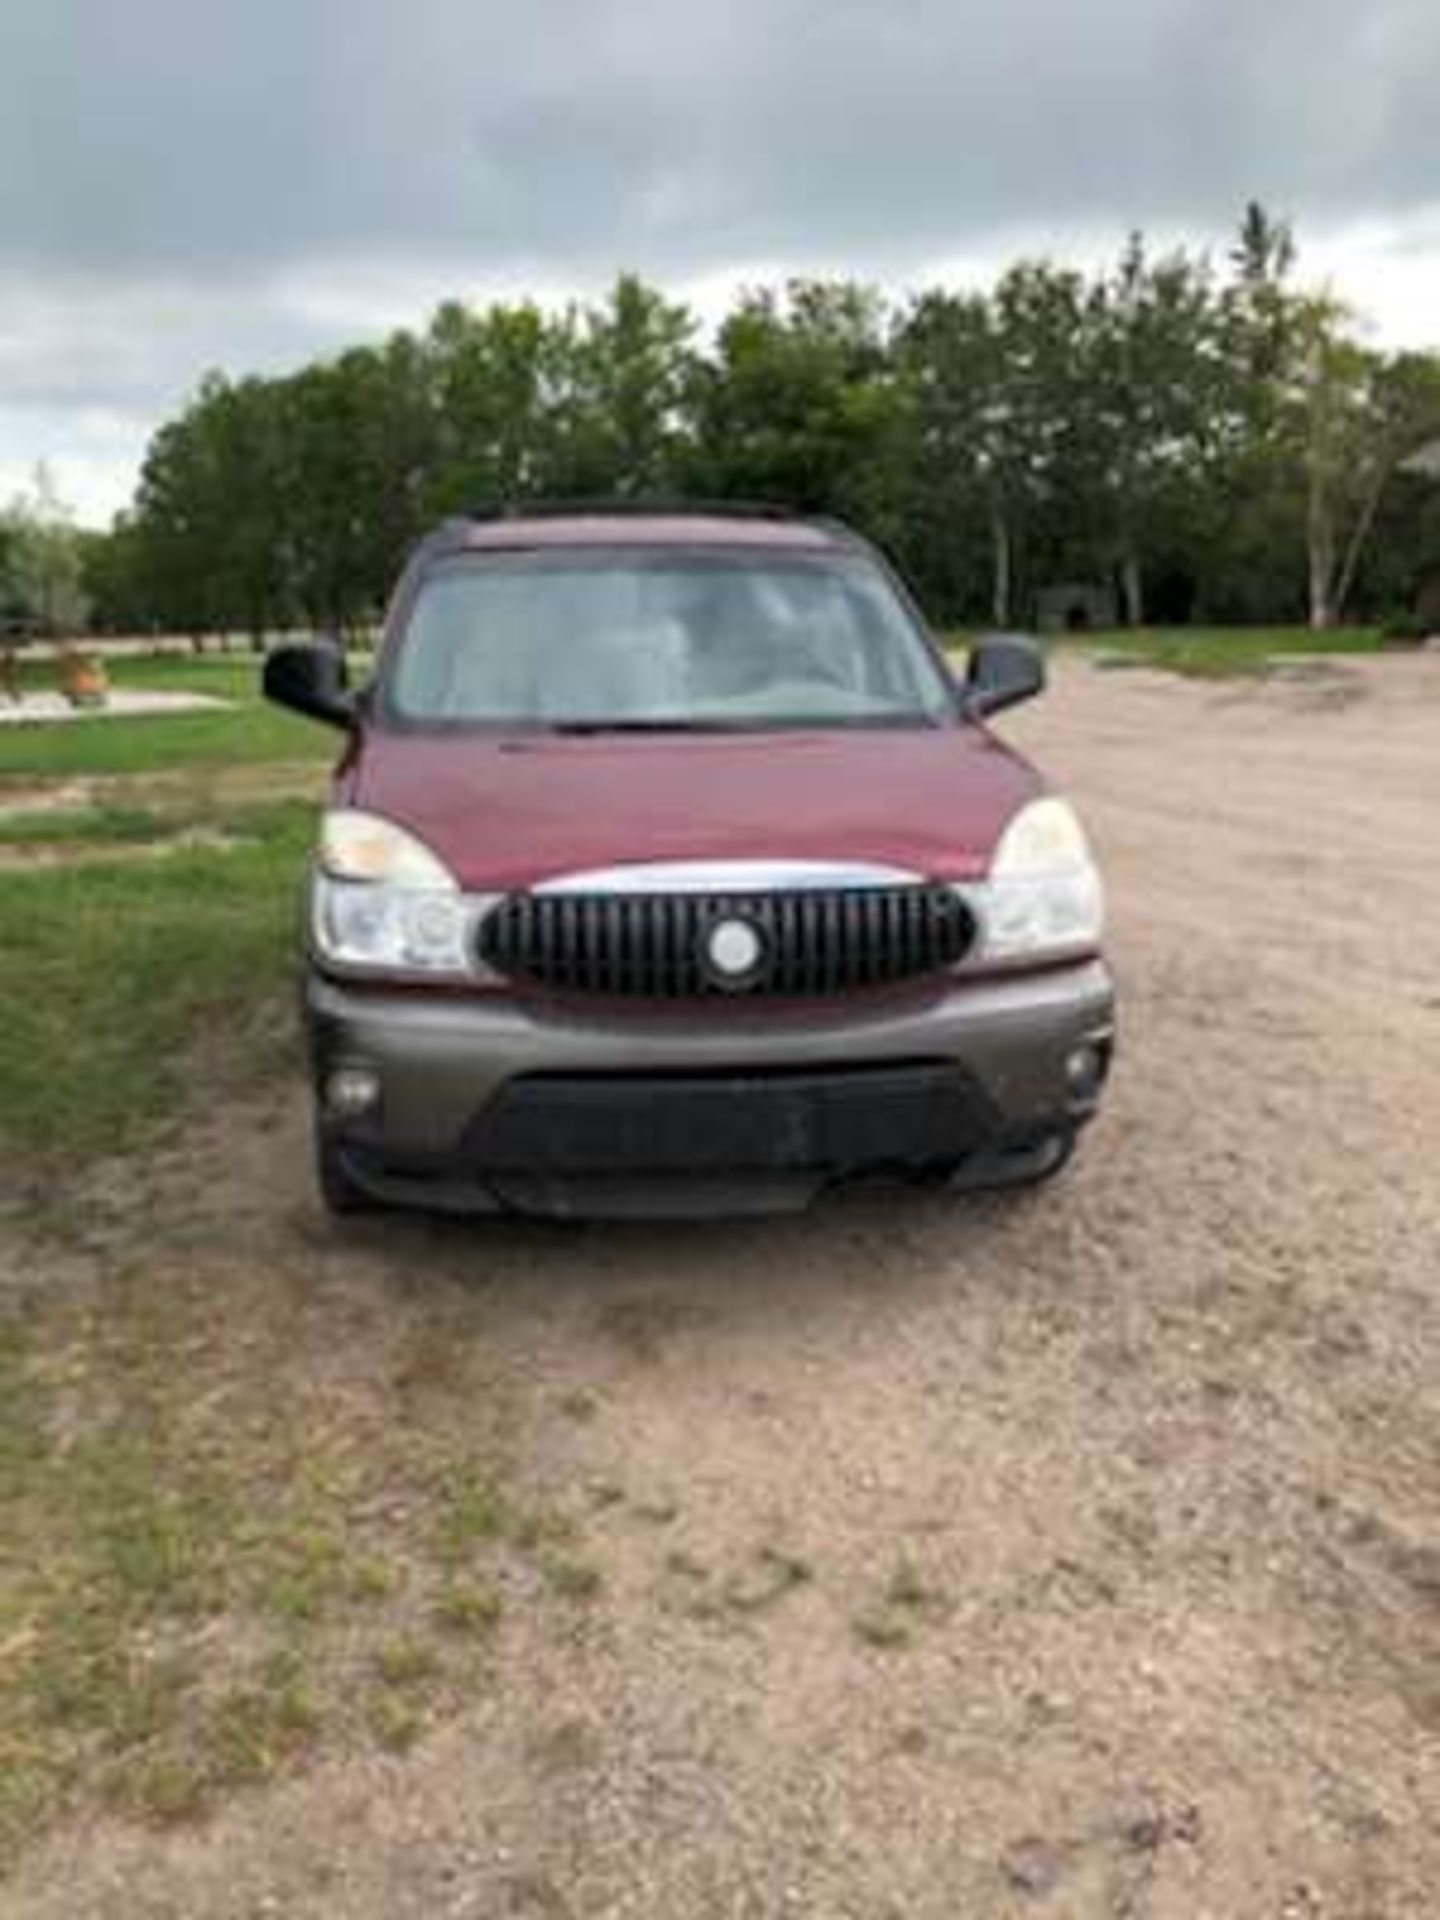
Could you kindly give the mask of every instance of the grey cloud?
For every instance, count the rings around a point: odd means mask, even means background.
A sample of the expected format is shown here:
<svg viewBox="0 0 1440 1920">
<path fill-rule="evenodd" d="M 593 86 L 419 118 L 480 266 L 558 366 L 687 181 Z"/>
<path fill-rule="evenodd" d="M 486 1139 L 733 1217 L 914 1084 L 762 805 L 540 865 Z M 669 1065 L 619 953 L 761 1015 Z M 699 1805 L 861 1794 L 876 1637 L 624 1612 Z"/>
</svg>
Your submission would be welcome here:
<svg viewBox="0 0 1440 1920">
<path fill-rule="evenodd" d="M 1298 217 L 1304 235 L 1364 224 L 1440 252 L 1440 146 L 1431 131 L 1440 84 L 1440 7 L 1430 0 L 716 0 L 704 10 L 659 0 L 255 0 L 5 0 L 0 9 L 0 465 L 90 434 L 96 460 L 170 408 L 208 364 L 237 371 L 281 367 L 402 318 L 418 321 L 433 298 L 485 288 L 586 291 L 627 265 L 673 286 L 746 268 L 827 268 L 901 281 L 939 259 L 990 256 L 1018 232 L 1038 246 L 1142 225 L 1204 237 L 1226 231 L 1249 195 Z M 407 290 L 403 299 L 365 297 L 365 286 Z M 88 420 L 129 422 L 96 436 Z"/>
<path fill-rule="evenodd" d="M 253 368 L 282 367 L 327 344 L 339 345 L 348 333 L 338 315 L 328 326 L 309 313 L 291 310 L 277 297 L 240 299 L 234 287 L 211 288 L 182 281 L 133 282 L 67 273 L 36 282 L 14 273 L 0 273 L 0 401 L 52 409 L 91 408 L 142 414 L 173 394 L 176 367 L 196 372 L 208 365 Z"/>
<path fill-rule="evenodd" d="M 1225 219 L 1250 192 L 1333 219 L 1397 210 L 1440 197 L 1440 147 L 1427 133 L 1440 67 L 1440 11 L 1427 0 L 1209 0 L 1047 0 L 732 0 L 708 17 L 660 0 L 547 0 L 507 11 L 466 0 L 251 0 L 241 8 L 174 0 L 12 0 L 0 31 L 0 261 L 34 270 L 157 271 L 237 278 L 334 258 L 468 256 L 496 267 L 586 272 L 594 263 L 634 260 L 656 273 L 687 274 L 735 259 L 846 250 L 870 263 L 903 265 L 1012 224 Z"/>
</svg>

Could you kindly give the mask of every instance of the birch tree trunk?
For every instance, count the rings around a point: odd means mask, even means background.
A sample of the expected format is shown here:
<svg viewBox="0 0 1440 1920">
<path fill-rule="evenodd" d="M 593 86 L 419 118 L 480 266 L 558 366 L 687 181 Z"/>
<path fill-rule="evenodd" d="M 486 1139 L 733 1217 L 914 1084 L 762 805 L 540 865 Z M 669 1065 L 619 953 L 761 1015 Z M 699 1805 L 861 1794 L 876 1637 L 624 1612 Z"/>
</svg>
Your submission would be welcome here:
<svg viewBox="0 0 1440 1920">
<path fill-rule="evenodd" d="M 1309 480 L 1307 508 L 1307 543 L 1309 598 L 1309 624 L 1312 631 L 1324 631 L 1334 623 L 1331 592 L 1335 574 L 1335 533 L 1333 512 L 1320 466 L 1318 462 L 1312 464 Z"/>
<path fill-rule="evenodd" d="M 993 565 L 992 604 L 992 619 L 997 630 L 1004 631 L 1009 629 L 1011 618 L 1012 570 L 1012 554 L 1009 528 L 1003 511 L 997 508 L 992 517 Z"/>
<path fill-rule="evenodd" d="M 1121 565 L 1121 583 L 1124 621 L 1127 627 L 1136 628 L 1143 626 L 1145 617 L 1142 572 L 1138 557 L 1132 547 L 1127 546 Z"/>
<path fill-rule="evenodd" d="M 1341 617 L 1355 578 L 1361 556 L 1374 524 L 1388 475 L 1388 465 L 1383 462 L 1377 465 L 1375 477 L 1351 533 L 1333 595 L 1332 618 L 1338 622 Z"/>
</svg>

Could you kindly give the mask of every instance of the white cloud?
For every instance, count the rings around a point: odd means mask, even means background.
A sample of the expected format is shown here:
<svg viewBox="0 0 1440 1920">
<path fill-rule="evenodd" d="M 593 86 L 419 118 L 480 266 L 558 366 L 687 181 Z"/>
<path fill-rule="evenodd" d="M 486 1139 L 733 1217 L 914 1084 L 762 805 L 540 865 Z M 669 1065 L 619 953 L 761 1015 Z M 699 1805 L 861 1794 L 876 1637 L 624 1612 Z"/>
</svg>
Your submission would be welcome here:
<svg viewBox="0 0 1440 1920">
<path fill-rule="evenodd" d="M 600 296 L 610 276 L 603 272 L 567 283 L 487 275 L 456 260 L 419 269 L 355 264 L 317 276 L 287 275 L 239 300 L 182 288 L 125 290 L 100 309 L 92 292 L 9 307 L 0 330 L 0 393 L 31 392 L 25 404 L 0 402 L 0 497 L 27 483 L 37 459 L 48 462 L 63 495 L 87 524 L 103 525 L 130 497 L 150 433 L 213 365 L 233 374 L 284 370 L 311 356 L 423 323 L 441 300 L 458 297 L 477 303 L 530 296 L 550 305 Z M 1302 235 L 1301 276 L 1328 283 L 1362 315 L 1371 343 L 1388 349 L 1440 345 L 1440 210 L 1440 205 L 1409 220 L 1364 222 Z M 1115 258 L 1127 229 L 1019 225 L 958 253 L 941 256 L 888 283 L 897 296 L 926 285 L 986 286 L 1016 257 L 1048 254 L 1093 269 Z M 710 332 L 742 287 L 778 283 L 794 272 L 879 277 L 880 265 L 836 249 L 809 255 L 719 267 L 671 286 Z M 1158 226 L 1151 231 L 1152 245 L 1206 245 L 1222 261 L 1231 237 Z"/>
<path fill-rule="evenodd" d="M 42 441 L 40 460 L 47 467 L 58 496 L 81 525 L 99 528 L 108 525 L 115 514 L 129 504 L 143 452 L 143 434 L 138 441 L 133 435 L 110 454 L 61 451 L 45 454 Z M 0 504 L 20 494 L 32 494 L 37 462 L 27 458 L 0 458 Z"/>
<path fill-rule="evenodd" d="M 1440 209 L 1439 205 L 1399 223 L 1374 220 L 1352 224 L 1307 240 L 1301 262 L 1307 273 L 1326 281 L 1368 322 L 1370 343 L 1383 348 L 1440 349 Z"/>
</svg>

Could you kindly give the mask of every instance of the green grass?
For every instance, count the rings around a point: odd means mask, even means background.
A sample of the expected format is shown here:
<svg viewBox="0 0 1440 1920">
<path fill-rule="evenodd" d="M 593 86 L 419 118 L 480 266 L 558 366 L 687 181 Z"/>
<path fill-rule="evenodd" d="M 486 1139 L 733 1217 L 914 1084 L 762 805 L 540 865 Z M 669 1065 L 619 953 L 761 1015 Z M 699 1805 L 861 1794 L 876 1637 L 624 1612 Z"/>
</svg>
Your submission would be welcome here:
<svg viewBox="0 0 1440 1920">
<path fill-rule="evenodd" d="M 4 794 L 0 788 L 0 844 L 14 846 L 81 845 L 119 845 L 140 844 L 163 840 L 174 828 L 163 814 L 148 808 L 129 806 L 58 809 L 53 812 L 5 813 Z"/>
<path fill-rule="evenodd" d="M 135 774 L 177 768 L 338 757 L 339 734 L 265 703 L 260 692 L 260 663 L 255 657 L 235 656 L 145 656 L 106 663 L 113 685 L 120 688 L 206 693 L 236 703 L 230 711 L 119 718 L 99 714 L 65 722 L 0 726 L 0 802 L 5 777 L 45 778 L 91 774 Z M 46 663 L 25 662 L 21 681 L 29 688 L 54 687 L 53 670 Z"/>
<path fill-rule="evenodd" d="M 247 1049 L 255 1017 L 282 995 L 295 962 L 299 878 L 313 833 L 312 805 L 266 798 L 271 775 L 281 791 L 309 781 L 305 767 L 335 753 L 337 737 L 262 703 L 254 658 L 153 656 L 113 662 L 117 685 L 202 689 L 238 703 L 225 713 L 0 728 L 0 849 L 54 849 L 58 859 L 0 869 L 0 991 L 7 1014 L 0 1026 L 0 1149 L 76 1165 L 97 1151 L 131 1145 L 181 1097 L 199 1034 L 234 1038 L 233 1056 Z M 103 803 L 6 812 L 7 783 L 59 781 L 78 775 L 104 776 Z M 51 671 L 42 663 L 25 663 L 26 681 L 46 685 Z M 235 842 L 227 846 L 183 844 L 196 831 Z"/>
<path fill-rule="evenodd" d="M 945 1596 L 927 1582 L 909 1556 L 900 1555 L 879 1599 L 855 1615 L 851 1623 L 857 1638 L 870 1647 L 884 1651 L 896 1651 L 912 1645 L 921 1626 L 942 1619 L 947 1610 Z"/>
<path fill-rule="evenodd" d="M 200 1816 L 230 1794 L 304 1765 L 314 1753 L 374 1744 L 401 1753 L 490 1685 L 502 1656 L 506 1590 L 599 1605 L 604 1582 L 569 1520 L 525 1504 L 511 1478 L 515 1417 L 473 1314 L 444 1316 L 448 1368 L 428 1382 L 425 1418 L 393 1417 L 394 1402 L 315 1388 L 315 1361 L 327 1338 L 281 1270 L 233 1289 L 192 1264 L 196 1253 L 140 1231 L 127 1258 L 111 1257 L 102 1297 L 34 1275 L 0 1296 L 0 1870 L 56 1818 L 105 1805 L 130 1818 L 168 1823 Z"/>
<path fill-rule="evenodd" d="M 878 1608 L 855 1615 L 853 1622 L 854 1633 L 864 1644 L 882 1651 L 894 1651 L 909 1647 L 913 1640 L 913 1630 L 908 1621 L 889 1610 Z"/>
<path fill-rule="evenodd" d="M 490 1633 L 500 1620 L 503 1608 L 499 1594 L 492 1584 L 471 1579 L 455 1579 L 448 1582 L 438 1594 L 434 1608 L 434 1618 L 452 1633 L 478 1635 Z"/>
<path fill-rule="evenodd" d="M 1303 627 L 1214 629 L 1196 628 L 1117 630 L 1062 638 L 1056 644 L 1192 677 L 1228 677 L 1263 674 L 1273 660 L 1308 655 L 1372 654 L 1381 650 L 1382 642 L 1378 629 L 1353 627 L 1317 633 Z"/>
<path fill-rule="evenodd" d="M 1042 636 L 1047 651 L 1072 651 L 1109 659 L 1113 664 L 1153 667 L 1192 677 L 1256 676 L 1265 673 L 1272 660 L 1299 655 L 1328 655 L 1369 654 L 1381 651 L 1384 643 L 1378 628 L 1345 627 L 1318 634 L 1305 627 L 1292 627 L 1214 628 L 1193 627 L 1098 630 L 1084 633 Z M 943 636 L 945 647 L 958 669 L 963 670 L 964 656 L 980 635 L 956 630 Z"/>
<path fill-rule="evenodd" d="M 315 820 L 312 807 L 294 801 L 253 809 L 242 816 L 249 836 L 228 849 L 186 848 L 160 859 L 109 864 L 81 861 L 29 871 L 0 872 L 0 1005 L 0 1143 L 7 1152 L 81 1160 L 94 1151 L 130 1145 L 183 1094 L 194 1043 L 201 1032 L 233 1040 L 238 1055 L 258 1014 L 279 999 L 296 964 L 298 887 Z"/>
<path fill-rule="evenodd" d="M 940 1604 L 941 1596 L 925 1582 L 912 1561 L 902 1555 L 897 1563 L 886 1590 L 885 1597 L 887 1605 L 893 1609 L 915 1613 L 925 1613 L 933 1610 Z"/>
<path fill-rule="evenodd" d="M 507 1548 L 490 1542 L 492 1565 L 458 1581 L 427 1550 L 446 1444 L 473 1447 L 485 1352 L 468 1339 L 442 1408 L 427 1425 L 375 1420 L 364 1402 L 296 1390 L 293 1372 L 242 1358 L 286 1345 L 284 1286 L 227 1297 L 173 1267 L 157 1279 L 152 1254 L 141 1265 L 108 1274 L 102 1311 L 61 1285 L 14 1289 L 0 1306 L 0 1867 L 68 1806 L 106 1804 L 131 1817 L 168 1822 L 197 1816 L 226 1794 L 302 1764 L 319 1745 L 404 1747 L 483 1684 L 500 1613 L 495 1561 Z"/>
<path fill-rule="evenodd" d="M 421 1320 L 407 1349 L 406 1386 L 424 1391 L 424 1419 L 396 1417 L 368 1392 L 320 1391 L 305 1342 L 316 1337 L 295 1261 L 174 1232 L 163 1205 L 177 1156 L 153 1184 L 146 1152 L 132 1152 L 118 1177 L 138 1206 L 107 1212 L 101 1239 L 82 1238 L 112 1188 L 75 1180 L 93 1155 L 148 1147 L 197 1091 L 213 1101 L 297 1058 L 290 989 L 298 956 L 299 883 L 314 829 L 314 802 L 278 797 L 295 787 L 297 742 L 331 754 L 337 739 L 249 702 L 234 714 L 192 721 L 88 722 L 0 735 L 0 765 L 34 774 L 105 773 L 80 807 L 7 815 L 0 781 L 0 849 L 52 848 L 52 860 L 0 867 L 0 1161 L 10 1176 L 4 1230 L 15 1278 L 0 1297 L 0 1866 L 68 1811 L 172 1822 L 201 1815 L 231 1792 L 364 1742 L 403 1752 L 486 1685 L 503 1650 L 502 1595 L 510 1589 L 599 1604 L 603 1585 L 573 1521 L 520 1499 L 508 1473 L 511 1421 L 504 1390 L 467 1322 Z M 244 660 L 128 663 L 123 674 L 243 688 Z M 46 1263 L 60 1239 L 99 1266 L 95 1286 L 67 1284 Z M 209 1193 L 216 1163 L 194 1163 L 194 1194 Z M 232 1288 L 210 1268 L 230 1258 L 244 1275 Z M 225 836 L 229 845 L 184 843 L 195 828 Z M 209 736 L 197 761 L 194 725 Z"/>
<path fill-rule="evenodd" d="M 552 1548 L 541 1551 L 537 1561 L 538 1570 L 546 1586 L 554 1594 L 567 1600 L 586 1601 L 597 1597 L 604 1587 L 603 1575 L 595 1564 L 572 1553 Z"/>
<path fill-rule="evenodd" d="M 439 1656 L 433 1646 L 426 1641 L 409 1635 L 397 1634 L 387 1638 L 376 1651 L 375 1667 L 380 1679 L 390 1688 L 422 1687 L 437 1678 L 440 1670 Z"/>
<path fill-rule="evenodd" d="M 60 723 L 0 727 L 0 782 L 7 777 L 33 779 L 91 774 L 140 774 L 164 769 L 261 762 L 335 759 L 339 752 L 339 735 L 256 701 L 232 711 L 118 718 L 96 716 Z"/>
<path fill-rule="evenodd" d="M 223 654 L 162 653 L 107 657 L 102 661 L 111 686 L 124 689 L 185 691 L 230 700 L 258 700 L 263 659 L 249 651 Z M 57 685 L 55 665 L 50 661 L 27 660 L 20 664 L 19 677 L 24 691 L 54 691 Z M 360 680 L 369 665 L 370 655 L 356 653 L 349 655 L 352 680 Z"/>
<path fill-rule="evenodd" d="M 257 699 L 262 661 L 259 656 L 241 653 L 205 655 L 158 653 L 104 658 L 102 662 L 111 686 L 125 689 L 187 691 L 225 699 Z M 19 681 L 24 692 L 55 691 L 58 684 L 55 663 L 49 660 L 26 660 L 19 664 Z"/>
<path fill-rule="evenodd" d="M 228 803 L 201 789 L 184 788 L 160 805 L 62 807 L 48 812 L 6 811 L 0 787 L 0 848 L 59 847 L 77 863 L 112 848 L 163 849 L 184 842 L 185 835 L 202 834 L 226 840 L 264 839 L 282 830 L 294 819 L 296 806 L 313 814 L 308 802 L 281 800 Z"/>
<path fill-rule="evenodd" d="M 486 1466 L 463 1462 L 448 1464 L 434 1491 L 436 1501 L 433 1552 L 440 1563 L 453 1569 L 464 1565 L 478 1546 L 502 1537 L 513 1521 L 505 1495 Z"/>
<path fill-rule="evenodd" d="M 724 1584 L 723 1603 L 733 1612 L 747 1614 L 765 1611 L 798 1588 L 808 1584 L 815 1577 L 808 1562 L 790 1552 L 770 1546 L 764 1546 L 756 1551 L 751 1564 L 735 1574 Z"/>
<path fill-rule="evenodd" d="M 663 1556 L 659 1589 L 660 1604 L 667 1609 L 697 1620 L 717 1622 L 759 1618 L 814 1581 L 815 1573 L 808 1561 L 788 1550 L 765 1544 L 726 1572 L 713 1569 L 685 1548 L 672 1548 Z"/>
</svg>

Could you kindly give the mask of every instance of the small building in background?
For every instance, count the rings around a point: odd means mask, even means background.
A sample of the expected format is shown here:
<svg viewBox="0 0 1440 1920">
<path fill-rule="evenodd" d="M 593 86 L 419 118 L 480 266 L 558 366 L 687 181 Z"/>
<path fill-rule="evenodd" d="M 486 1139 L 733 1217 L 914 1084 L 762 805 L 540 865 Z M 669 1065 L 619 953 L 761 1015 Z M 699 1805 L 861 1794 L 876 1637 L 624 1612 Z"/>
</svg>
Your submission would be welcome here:
<svg viewBox="0 0 1440 1920">
<path fill-rule="evenodd" d="M 1440 635 L 1440 555 L 1422 572 L 1419 588 L 1416 596 L 1415 611 L 1420 623 L 1432 638 Z"/>
<path fill-rule="evenodd" d="M 1113 589 L 1093 582 L 1057 584 L 1039 589 L 1035 595 L 1037 629 L 1042 632 L 1081 632 L 1114 628 L 1118 623 L 1117 599 Z"/>
<path fill-rule="evenodd" d="M 1414 610 L 1420 624 L 1431 635 L 1440 635 L 1440 552 L 1430 554 L 1418 569 L 1418 582 Z M 1400 463 L 1400 471 L 1440 484 L 1440 438 L 1427 443 Z"/>
</svg>

